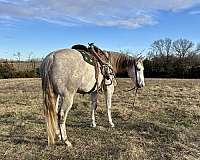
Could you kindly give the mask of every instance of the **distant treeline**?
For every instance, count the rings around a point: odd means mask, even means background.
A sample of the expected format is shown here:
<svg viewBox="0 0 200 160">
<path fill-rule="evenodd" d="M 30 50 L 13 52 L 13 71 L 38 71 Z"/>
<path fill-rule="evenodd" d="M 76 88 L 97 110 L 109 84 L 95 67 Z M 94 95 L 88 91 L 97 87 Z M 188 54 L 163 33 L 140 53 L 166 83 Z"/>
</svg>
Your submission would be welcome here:
<svg viewBox="0 0 200 160">
<path fill-rule="evenodd" d="M 165 39 L 161 39 L 153 42 L 150 49 L 144 62 L 145 72 L 145 77 L 158 78 L 200 78 L 200 44 L 195 45 L 193 42 L 186 39 L 180 39 L 173 41 L 171 39 L 167 38 Z"/>
<path fill-rule="evenodd" d="M 34 78 L 39 77 L 39 66 L 41 62 L 39 61 L 15 61 L 1 60 L 0 63 L 0 79 L 15 78 Z"/>
<path fill-rule="evenodd" d="M 168 38 L 164 38 L 166 39 L 162 39 L 154 41 L 151 46 L 144 61 L 144 69 L 145 67 L 144 73 L 146 78 L 200 78 L 200 43 L 195 45 L 192 41 L 185 39 L 179 39 L 174 41 Z M 14 61 L 0 60 L 0 78 L 26 78 L 39 77 L 39 67 L 41 63 L 41 60 L 35 60 L 21 61 L 21 55 L 22 54 L 18 53 L 18 60 Z M 127 73 L 123 75 L 116 75 L 119 77 L 127 77 Z M 126 54 L 130 54 L 130 52 L 121 52 Z"/>
</svg>

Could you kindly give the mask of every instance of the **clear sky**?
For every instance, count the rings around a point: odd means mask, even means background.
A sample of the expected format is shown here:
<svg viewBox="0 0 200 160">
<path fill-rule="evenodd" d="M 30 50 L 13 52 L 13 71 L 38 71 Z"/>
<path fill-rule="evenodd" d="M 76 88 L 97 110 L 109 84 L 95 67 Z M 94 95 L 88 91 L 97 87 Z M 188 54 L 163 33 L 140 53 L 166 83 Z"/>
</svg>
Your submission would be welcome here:
<svg viewBox="0 0 200 160">
<path fill-rule="evenodd" d="M 123 50 L 129 50 L 135 52 L 139 52 L 143 50 L 147 50 L 155 39 L 156 40 L 167 37 L 173 40 L 180 38 L 185 38 L 191 40 L 195 43 L 200 43 L 200 0 L 116 0 L 0 0 L 0 58 L 14 58 L 14 54 L 21 52 L 25 60 L 32 51 L 32 58 L 43 57 L 51 51 L 61 48 L 68 48 L 77 43 L 86 44 L 89 42 L 95 42 L 96 45 L 104 49 L 116 51 Z"/>
</svg>

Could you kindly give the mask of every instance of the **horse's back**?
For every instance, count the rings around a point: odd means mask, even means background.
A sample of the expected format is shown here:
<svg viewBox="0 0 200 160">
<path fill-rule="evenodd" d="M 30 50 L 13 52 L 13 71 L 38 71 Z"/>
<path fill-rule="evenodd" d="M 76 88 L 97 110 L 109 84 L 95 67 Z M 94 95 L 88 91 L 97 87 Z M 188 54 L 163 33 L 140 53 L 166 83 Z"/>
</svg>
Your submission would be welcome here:
<svg viewBox="0 0 200 160">
<path fill-rule="evenodd" d="M 63 72 L 67 72 L 69 70 L 73 69 L 73 66 L 77 64 L 73 62 L 78 62 L 82 60 L 80 53 L 75 50 L 71 49 L 59 49 L 61 50 L 54 51 L 50 53 L 46 56 L 42 62 L 41 66 L 41 70 L 42 74 L 45 74 L 43 73 L 49 69 L 47 68 L 46 68 L 50 62 L 53 63 L 52 67 L 50 67 L 54 70 L 59 70 L 55 72 L 58 73 L 58 74 Z"/>
<path fill-rule="evenodd" d="M 74 49 L 62 49 L 50 53 L 44 60 L 46 64 L 48 60 L 49 61 L 54 61 L 52 62 L 51 73 L 51 78 L 56 89 L 61 91 L 65 93 L 66 89 L 69 90 L 74 91 L 72 90 L 77 90 L 80 88 L 84 89 L 93 86 L 93 82 L 95 82 L 94 70 L 94 66 L 91 65 L 84 61 L 84 60 L 80 52 Z M 88 83 L 88 82 L 92 81 L 92 84 Z"/>
<path fill-rule="evenodd" d="M 81 54 L 76 50 L 74 49 L 62 49 L 55 51 L 49 54 L 52 54 L 53 53 L 56 58 L 59 58 L 67 60 L 67 59 L 72 60 L 76 59 L 77 60 L 81 60 L 82 58 Z"/>
<path fill-rule="evenodd" d="M 56 73 L 61 73 L 67 75 L 75 73 L 78 73 L 82 71 L 87 67 L 88 67 L 83 59 L 82 55 L 76 50 L 72 49 L 64 49 L 56 51 L 55 51 L 53 55 L 54 57 L 54 66 L 53 66 Z"/>
</svg>

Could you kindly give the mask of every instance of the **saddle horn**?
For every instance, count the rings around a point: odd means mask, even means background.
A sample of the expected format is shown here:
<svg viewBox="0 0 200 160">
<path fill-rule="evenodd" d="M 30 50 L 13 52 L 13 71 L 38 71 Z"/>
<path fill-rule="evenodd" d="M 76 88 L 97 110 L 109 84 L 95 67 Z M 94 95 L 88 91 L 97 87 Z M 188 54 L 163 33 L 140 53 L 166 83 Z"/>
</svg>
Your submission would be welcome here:
<svg viewBox="0 0 200 160">
<path fill-rule="evenodd" d="M 87 44 L 91 47 L 94 46 L 94 43 L 89 43 Z"/>
</svg>

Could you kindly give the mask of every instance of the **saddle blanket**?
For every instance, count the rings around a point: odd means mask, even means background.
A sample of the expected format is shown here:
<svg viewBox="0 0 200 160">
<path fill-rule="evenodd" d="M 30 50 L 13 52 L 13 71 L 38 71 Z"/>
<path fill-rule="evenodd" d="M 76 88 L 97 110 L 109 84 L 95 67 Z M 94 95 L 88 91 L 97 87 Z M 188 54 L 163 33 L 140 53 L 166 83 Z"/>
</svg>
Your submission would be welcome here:
<svg viewBox="0 0 200 160">
<path fill-rule="evenodd" d="M 89 55 L 90 54 L 83 50 L 78 50 L 81 54 L 85 62 L 86 62 L 94 66 L 95 66 L 95 63 L 91 56 Z"/>
</svg>

